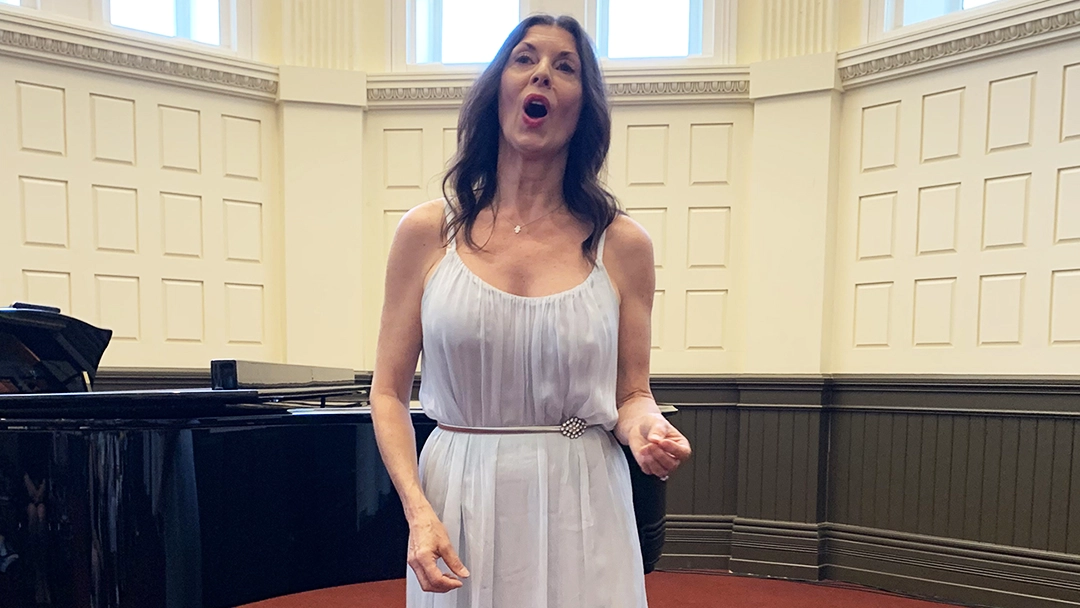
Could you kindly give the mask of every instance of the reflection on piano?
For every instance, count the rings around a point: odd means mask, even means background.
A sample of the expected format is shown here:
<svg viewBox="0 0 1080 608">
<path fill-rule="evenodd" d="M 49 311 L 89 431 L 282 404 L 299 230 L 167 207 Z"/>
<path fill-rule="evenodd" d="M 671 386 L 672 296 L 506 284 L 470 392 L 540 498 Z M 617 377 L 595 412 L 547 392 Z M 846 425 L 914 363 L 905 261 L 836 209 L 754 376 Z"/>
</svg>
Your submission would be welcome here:
<svg viewBox="0 0 1080 608">
<path fill-rule="evenodd" d="M 211 362 L 212 387 L 198 389 L 92 392 L 97 367 L 111 334 L 49 309 L 24 306 L 0 310 L 0 606 L 40 606 L 92 608 L 219 608 L 324 587 L 403 577 L 408 530 L 401 507 L 379 455 L 367 403 L 367 386 L 355 384 L 353 371 L 231 361 Z M 647 571 L 657 562 L 663 541 L 664 485 L 642 473 L 630 457 L 635 505 Z M 413 419 L 419 448 L 434 428 L 434 422 L 414 410 Z"/>
</svg>

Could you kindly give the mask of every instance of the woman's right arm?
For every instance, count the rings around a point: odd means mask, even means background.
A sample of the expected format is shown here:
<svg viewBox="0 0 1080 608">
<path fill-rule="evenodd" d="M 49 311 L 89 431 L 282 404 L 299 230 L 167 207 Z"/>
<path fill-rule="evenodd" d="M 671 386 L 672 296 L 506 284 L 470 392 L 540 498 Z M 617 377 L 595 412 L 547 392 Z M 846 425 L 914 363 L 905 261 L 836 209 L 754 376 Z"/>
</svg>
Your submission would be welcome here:
<svg viewBox="0 0 1080 608">
<path fill-rule="evenodd" d="M 421 303 L 426 277 L 444 253 L 442 237 L 443 207 L 440 201 L 418 206 L 404 216 L 396 231 L 388 258 L 384 300 L 370 398 L 373 423 L 381 456 L 401 500 L 410 528 L 408 556 L 410 563 L 424 591 L 444 592 L 460 587 L 461 582 L 438 569 L 437 561 L 440 556 L 455 575 L 467 578 L 468 572 L 458 558 L 442 525 L 424 494 L 420 485 L 415 437 L 409 406 L 414 375 L 422 344 Z"/>
</svg>

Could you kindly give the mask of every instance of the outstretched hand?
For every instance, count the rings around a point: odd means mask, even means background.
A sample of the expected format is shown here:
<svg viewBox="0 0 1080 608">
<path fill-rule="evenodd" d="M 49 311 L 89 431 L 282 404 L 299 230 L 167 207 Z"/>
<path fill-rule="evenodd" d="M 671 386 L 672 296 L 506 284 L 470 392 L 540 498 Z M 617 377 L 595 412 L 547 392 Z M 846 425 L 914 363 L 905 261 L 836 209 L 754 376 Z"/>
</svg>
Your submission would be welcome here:
<svg viewBox="0 0 1080 608">
<path fill-rule="evenodd" d="M 628 445 L 643 472 L 659 477 L 664 480 L 684 461 L 691 456 L 692 451 L 688 439 L 660 414 L 648 414 L 642 416 L 628 435 Z"/>
<path fill-rule="evenodd" d="M 408 548 L 408 563 L 415 573 L 422 589 L 427 592 L 444 593 L 461 587 L 463 583 L 460 579 L 469 577 L 469 573 L 459 558 L 449 539 L 444 526 L 437 516 L 432 512 L 411 520 Z M 441 570 L 437 565 L 440 558 L 457 578 Z"/>
</svg>

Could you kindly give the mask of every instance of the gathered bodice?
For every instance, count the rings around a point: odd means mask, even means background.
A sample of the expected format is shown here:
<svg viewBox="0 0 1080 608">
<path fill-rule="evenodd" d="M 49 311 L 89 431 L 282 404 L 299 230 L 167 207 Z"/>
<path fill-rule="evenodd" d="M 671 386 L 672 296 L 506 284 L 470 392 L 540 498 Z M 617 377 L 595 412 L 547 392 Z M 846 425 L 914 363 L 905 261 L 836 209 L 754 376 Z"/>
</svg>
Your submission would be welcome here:
<svg viewBox="0 0 1080 608">
<path fill-rule="evenodd" d="M 618 298 L 602 261 L 604 236 L 600 239 L 595 266 L 583 282 L 567 290 L 547 296 L 529 297 L 508 293 L 487 283 L 466 266 L 452 241 L 424 289 L 421 310 L 423 336 L 421 406 L 428 416 L 446 424 L 483 427 L 557 425 L 573 415 L 611 430 L 617 418 L 615 397 L 619 316 Z"/>
</svg>

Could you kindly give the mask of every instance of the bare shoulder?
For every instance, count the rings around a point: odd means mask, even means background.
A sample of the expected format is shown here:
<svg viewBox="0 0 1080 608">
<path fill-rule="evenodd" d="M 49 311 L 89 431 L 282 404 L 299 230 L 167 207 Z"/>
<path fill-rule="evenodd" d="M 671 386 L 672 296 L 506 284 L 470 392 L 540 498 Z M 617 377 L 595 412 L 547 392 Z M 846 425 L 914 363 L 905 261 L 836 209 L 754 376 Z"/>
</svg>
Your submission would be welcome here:
<svg viewBox="0 0 1080 608">
<path fill-rule="evenodd" d="M 407 212 L 401 220 L 395 232 L 388 261 L 388 279 L 398 276 L 422 279 L 443 254 L 445 247 L 442 231 L 444 223 L 444 202 L 440 199 L 418 205 Z"/>
<path fill-rule="evenodd" d="M 627 215 L 619 214 L 608 229 L 605 241 L 604 262 L 621 298 L 628 294 L 646 294 L 651 298 L 655 283 L 654 255 L 652 242 L 646 230 L 638 223 Z"/>
<path fill-rule="evenodd" d="M 615 219 L 608 229 L 605 241 L 605 248 L 604 261 L 605 265 L 616 267 L 620 271 L 634 273 L 653 266 L 653 247 L 652 242 L 646 230 L 628 215 L 620 214 Z"/>
<path fill-rule="evenodd" d="M 422 246 L 432 242 L 442 245 L 441 231 L 445 220 L 444 209 L 445 204 L 441 198 L 423 203 L 414 207 L 405 213 L 397 229 L 395 240 L 407 241 L 411 247 Z"/>
</svg>

